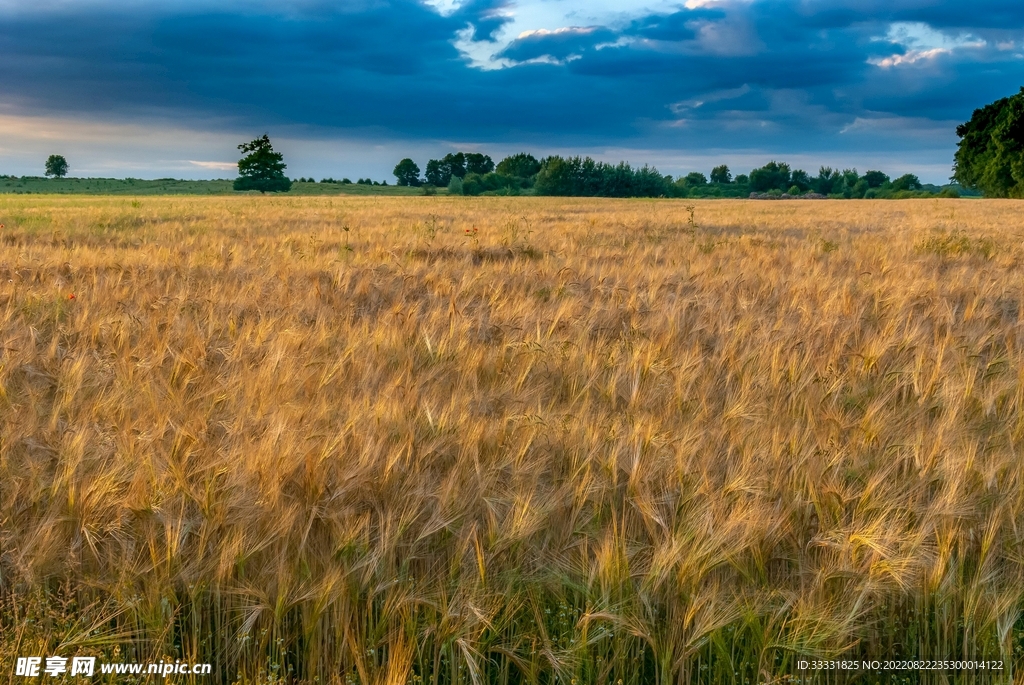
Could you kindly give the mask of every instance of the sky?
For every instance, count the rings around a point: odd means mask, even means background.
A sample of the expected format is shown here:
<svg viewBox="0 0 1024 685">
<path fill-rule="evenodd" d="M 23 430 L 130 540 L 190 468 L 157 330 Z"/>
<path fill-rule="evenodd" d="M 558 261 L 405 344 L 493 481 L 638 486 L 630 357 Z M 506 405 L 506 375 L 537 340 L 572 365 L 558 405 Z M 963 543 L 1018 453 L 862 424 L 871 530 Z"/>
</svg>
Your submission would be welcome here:
<svg viewBox="0 0 1024 685">
<path fill-rule="evenodd" d="M 652 165 L 676 176 L 726 163 L 738 174 L 775 159 L 815 173 L 820 165 L 918 174 L 925 182 L 946 182 L 957 140 L 954 129 L 977 108 L 1024 87 L 1024 3 L 1019 0 L 692 0 L 274 0 L 0 0 L 0 174 L 41 174 L 48 154 L 64 154 L 74 176 L 228 178 L 236 175 L 237 145 L 267 132 L 286 160 L 288 176 L 388 179 L 397 161 L 410 156 L 424 169 L 427 161 L 457 150 L 486 152 L 496 160 L 513 153 L 590 155 L 604 161 Z"/>
</svg>

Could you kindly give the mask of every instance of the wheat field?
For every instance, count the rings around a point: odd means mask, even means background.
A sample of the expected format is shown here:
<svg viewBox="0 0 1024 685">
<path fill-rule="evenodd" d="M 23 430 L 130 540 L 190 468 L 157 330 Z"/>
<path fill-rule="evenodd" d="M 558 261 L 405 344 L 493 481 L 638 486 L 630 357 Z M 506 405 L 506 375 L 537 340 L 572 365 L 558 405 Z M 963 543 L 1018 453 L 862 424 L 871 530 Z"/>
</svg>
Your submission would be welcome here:
<svg viewBox="0 0 1024 685">
<path fill-rule="evenodd" d="M 213 664 L 212 676 L 139 682 L 447 685 L 831 682 L 1012 682 L 1024 670 L 1024 321 L 1024 230 L 1018 202 L 966 200 L 774 202 L 534 198 L 18 197 L 0 197 L 0 609 L 0 673 L 9 674 L 18 655 L 58 653 L 120 659 L 182 659 Z M 801 672 L 799 660 L 994 659 L 1002 671 Z"/>
</svg>

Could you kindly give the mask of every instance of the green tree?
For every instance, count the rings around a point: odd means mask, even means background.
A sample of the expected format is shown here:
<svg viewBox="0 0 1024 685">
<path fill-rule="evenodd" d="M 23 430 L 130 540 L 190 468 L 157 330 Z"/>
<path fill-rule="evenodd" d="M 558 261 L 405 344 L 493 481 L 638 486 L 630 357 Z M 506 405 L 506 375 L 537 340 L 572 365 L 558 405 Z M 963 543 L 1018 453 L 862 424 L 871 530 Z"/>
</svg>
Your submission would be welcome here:
<svg viewBox="0 0 1024 685">
<path fill-rule="evenodd" d="M 904 190 L 911 191 L 920 190 L 922 187 L 922 183 L 916 175 L 912 174 L 906 174 L 892 181 L 892 191 L 900 191 Z"/>
<path fill-rule="evenodd" d="M 881 171 L 869 170 L 864 174 L 863 178 L 868 184 L 869 188 L 878 188 L 890 182 L 890 177 Z"/>
<path fill-rule="evenodd" d="M 721 165 L 713 168 L 710 175 L 710 179 L 712 183 L 730 184 L 732 180 L 732 175 L 728 165 Z"/>
<path fill-rule="evenodd" d="M 397 185 L 402 186 L 419 186 L 421 182 L 419 177 L 420 169 L 411 158 L 405 158 L 398 163 L 392 172 L 397 177 Z"/>
<path fill-rule="evenodd" d="M 507 157 L 497 164 L 496 171 L 504 176 L 526 179 L 532 178 L 540 171 L 541 163 L 529 153 L 518 153 Z"/>
<path fill-rule="evenodd" d="M 544 159 L 537 175 L 534 187 L 539 195 L 626 197 L 655 197 L 674 194 L 672 186 L 655 168 L 646 166 L 635 169 L 625 162 L 615 165 L 596 161 L 589 157 L 583 158 L 579 157 L 565 158 L 554 156 Z"/>
<path fill-rule="evenodd" d="M 964 187 L 981 190 L 986 196 L 1024 198 L 1024 86 L 1019 93 L 1010 97 L 1001 99 L 974 111 L 971 120 L 957 127 L 956 132 L 960 139 L 954 158 L 954 171 L 952 179 Z"/>
<path fill-rule="evenodd" d="M 489 156 L 479 153 L 467 153 L 465 156 L 465 166 L 466 174 L 472 173 L 482 176 L 495 170 L 495 164 Z"/>
<path fill-rule="evenodd" d="M 472 196 L 480 195 L 484 191 L 489 189 L 486 184 L 485 177 L 473 172 L 468 172 L 462 180 L 462 194 Z"/>
<path fill-rule="evenodd" d="M 49 156 L 45 163 L 45 175 L 57 178 L 62 178 L 67 175 L 69 167 L 67 162 L 64 156 L 55 154 Z"/>
<path fill-rule="evenodd" d="M 269 136 L 265 134 L 249 143 L 244 143 L 238 146 L 239 151 L 247 154 L 238 162 L 239 176 L 234 182 L 233 186 L 236 191 L 257 190 L 262 193 L 269 192 L 288 192 L 291 187 L 291 181 L 282 173 L 286 167 L 283 161 L 283 154 L 274 151 Z"/>
<path fill-rule="evenodd" d="M 811 188 L 811 180 L 807 172 L 798 168 L 791 173 L 791 183 L 800 190 L 801 193 L 805 192 Z"/>
<path fill-rule="evenodd" d="M 465 153 L 459 152 L 454 154 L 449 153 L 442 159 L 442 163 L 446 165 L 451 175 L 463 179 L 467 173 L 466 162 L 466 157 Z"/>
<path fill-rule="evenodd" d="M 839 170 L 835 170 L 830 167 L 821 166 L 819 170 L 818 176 L 811 180 L 811 184 L 815 192 L 824 195 L 830 195 L 842 182 L 842 175 Z"/>
<path fill-rule="evenodd" d="M 450 170 L 443 167 L 441 160 L 432 159 L 427 162 L 425 174 L 427 183 L 436 187 L 446 187 L 451 177 Z"/>
<path fill-rule="evenodd" d="M 450 153 L 440 160 L 429 160 L 426 169 L 427 182 L 438 187 L 447 186 L 453 176 L 461 179 L 467 174 L 467 157 L 465 153 L 459 152 L 457 153 Z M 487 161 L 491 161 L 489 157 L 479 155 L 485 157 Z"/>
<path fill-rule="evenodd" d="M 702 172 L 691 172 L 685 176 L 685 181 L 686 185 L 691 187 L 707 185 L 708 181 L 707 177 Z"/>
<path fill-rule="evenodd" d="M 763 167 L 752 171 L 750 175 L 750 183 L 752 190 L 759 192 L 763 192 L 774 189 L 783 190 L 788 189 L 791 184 L 791 177 L 789 164 L 783 163 L 779 163 L 771 161 Z"/>
</svg>

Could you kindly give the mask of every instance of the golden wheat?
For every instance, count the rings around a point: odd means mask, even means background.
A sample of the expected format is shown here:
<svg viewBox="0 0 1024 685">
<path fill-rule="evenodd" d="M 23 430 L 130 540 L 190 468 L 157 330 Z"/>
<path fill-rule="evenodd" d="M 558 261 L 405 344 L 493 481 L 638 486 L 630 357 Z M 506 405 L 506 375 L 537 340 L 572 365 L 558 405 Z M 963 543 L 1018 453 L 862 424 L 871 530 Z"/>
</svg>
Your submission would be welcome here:
<svg viewBox="0 0 1024 685">
<path fill-rule="evenodd" d="M 215 674 L 195 682 L 448 683 L 591 683 L 762 682 L 798 675 L 798 659 L 983 658 L 1005 662 L 992 682 L 1009 682 L 1024 650 L 1024 491 L 1023 231 L 1017 203 L 1006 201 L 782 202 L 479 198 L 112 198 L 0 197 L 0 650 L 4 669 L 16 655 L 54 653 L 211 662 Z M 972 682 L 978 673 L 933 675 Z"/>
</svg>

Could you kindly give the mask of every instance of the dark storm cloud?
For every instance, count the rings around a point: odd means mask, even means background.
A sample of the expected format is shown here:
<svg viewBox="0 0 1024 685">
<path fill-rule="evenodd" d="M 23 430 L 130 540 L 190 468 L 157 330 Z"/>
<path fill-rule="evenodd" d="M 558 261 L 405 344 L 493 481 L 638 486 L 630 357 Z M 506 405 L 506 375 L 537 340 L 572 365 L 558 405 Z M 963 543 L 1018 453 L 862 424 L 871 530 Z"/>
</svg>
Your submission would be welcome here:
<svg viewBox="0 0 1024 685">
<path fill-rule="evenodd" d="M 457 139 L 481 141 L 585 142 L 613 146 L 644 139 L 664 146 L 716 148 L 772 144 L 790 149 L 853 145 L 837 133 L 856 121 L 898 118 L 946 122 L 966 119 L 974 107 L 1015 91 L 1024 79 L 1021 39 L 1024 11 L 1016 1 L 980 0 L 964 11 L 963 4 L 921 0 L 825 0 L 746 2 L 729 0 L 705 7 L 637 17 L 623 25 L 551 27 L 493 44 L 492 54 L 505 68 L 481 69 L 456 47 L 457 40 L 497 41 L 517 8 L 511 0 L 472 0 L 447 15 L 413 0 L 368 0 L 344 3 L 311 2 L 276 5 L 149 5 L 148 9 L 107 2 L 56 12 L 19 11 L 0 17 L 0 98 L 27 113 L 122 118 L 166 116 L 259 128 L 296 123 L 315 131 L 410 139 Z M 892 22 L 918 22 L 948 43 L 936 46 L 890 33 Z"/>
<path fill-rule="evenodd" d="M 1018 29 L 1024 26 L 1024 10 L 1018 0 L 987 0 L 977 3 L 949 2 L 942 0 L 811 0 L 799 4 L 804 13 L 820 22 L 827 22 L 832 26 L 846 25 L 857 22 L 872 21 L 885 22 L 890 21 L 923 22 L 937 28 L 990 29 Z"/>
</svg>

